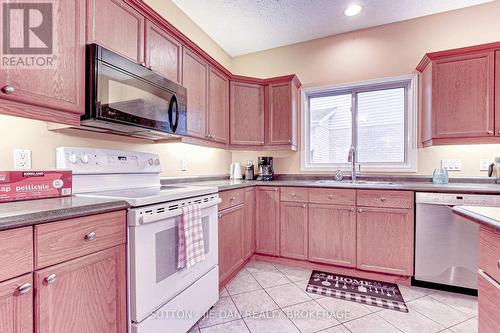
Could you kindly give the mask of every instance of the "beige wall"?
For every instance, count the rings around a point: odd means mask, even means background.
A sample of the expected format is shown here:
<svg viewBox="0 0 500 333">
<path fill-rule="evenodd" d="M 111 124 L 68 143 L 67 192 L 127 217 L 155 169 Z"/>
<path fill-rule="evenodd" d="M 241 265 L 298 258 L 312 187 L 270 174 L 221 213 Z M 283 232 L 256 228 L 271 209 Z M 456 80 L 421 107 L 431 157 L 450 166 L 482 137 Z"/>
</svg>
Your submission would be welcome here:
<svg viewBox="0 0 500 333">
<path fill-rule="evenodd" d="M 427 52 L 491 42 L 500 41 L 500 0 L 487 4 L 421 18 L 387 25 L 320 39 L 233 58 L 232 68 L 235 73 L 265 78 L 292 73 L 296 73 L 305 86 L 346 83 L 413 73 L 422 56 Z M 423 148 L 418 151 L 418 174 L 431 174 L 433 169 L 439 166 L 441 158 L 454 158 L 462 160 L 462 171 L 450 173 L 459 176 L 485 176 L 486 172 L 479 172 L 479 159 L 486 158 L 492 160 L 495 155 L 500 156 L 500 145 L 470 145 Z M 272 156 L 276 156 L 276 169 L 278 173 L 300 173 L 300 153 L 278 153 L 268 152 Z M 243 162 L 248 158 L 255 158 L 263 153 L 233 153 L 233 160 Z"/>
</svg>

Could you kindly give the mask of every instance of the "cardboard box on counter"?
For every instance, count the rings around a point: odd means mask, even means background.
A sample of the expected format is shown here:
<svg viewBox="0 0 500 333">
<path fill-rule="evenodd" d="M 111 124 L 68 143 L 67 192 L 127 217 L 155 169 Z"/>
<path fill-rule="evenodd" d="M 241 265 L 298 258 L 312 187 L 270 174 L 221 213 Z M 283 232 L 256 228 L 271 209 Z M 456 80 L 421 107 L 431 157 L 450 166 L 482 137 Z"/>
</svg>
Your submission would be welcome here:
<svg viewBox="0 0 500 333">
<path fill-rule="evenodd" d="M 37 199 L 70 196 L 72 193 L 72 171 L 66 170 L 51 170 L 47 171 L 27 170 L 22 171 L 0 171 L 0 202 L 6 202 Z"/>
</svg>

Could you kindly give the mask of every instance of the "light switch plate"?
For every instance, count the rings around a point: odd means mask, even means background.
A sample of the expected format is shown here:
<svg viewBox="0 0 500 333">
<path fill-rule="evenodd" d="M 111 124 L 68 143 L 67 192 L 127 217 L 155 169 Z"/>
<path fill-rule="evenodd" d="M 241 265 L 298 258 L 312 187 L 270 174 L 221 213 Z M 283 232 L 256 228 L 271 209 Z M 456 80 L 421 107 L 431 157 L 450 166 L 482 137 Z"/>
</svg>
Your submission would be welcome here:
<svg viewBox="0 0 500 333">
<path fill-rule="evenodd" d="M 489 167 L 489 163 L 490 164 L 488 159 L 480 159 L 480 171 L 488 171 Z"/>
<path fill-rule="evenodd" d="M 441 167 L 446 169 L 450 171 L 460 171 L 461 169 L 461 160 L 459 159 L 444 159 L 442 160 L 441 161 Z"/>
<path fill-rule="evenodd" d="M 181 160 L 181 171 L 187 171 L 187 160 L 183 160 L 185 159 Z"/>
<path fill-rule="evenodd" d="M 31 150 L 21 149 L 14 149 L 13 153 L 14 155 L 14 169 L 17 170 L 26 170 L 31 169 L 32 165 L 31 156 Z"/>
</svg>

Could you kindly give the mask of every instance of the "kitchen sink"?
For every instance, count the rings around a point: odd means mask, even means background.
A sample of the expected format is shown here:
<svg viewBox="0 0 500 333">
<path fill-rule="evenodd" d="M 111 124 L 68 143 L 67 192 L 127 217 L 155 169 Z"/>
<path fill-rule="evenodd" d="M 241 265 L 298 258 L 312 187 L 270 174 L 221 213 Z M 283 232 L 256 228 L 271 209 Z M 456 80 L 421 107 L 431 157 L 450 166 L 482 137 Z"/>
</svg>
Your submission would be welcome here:
<svg viewBox="0 0 500 333">
<path fill-rule="evenodd" d="M 379 181 L 359 180 L 354 181 L 348 180 L 339 181 L 333 180 L 319 180 L 314 183 L 319 184 L 327 184 L 331 185 L 348 184 L 354 184 L 375 185 L 401 185 L 401 183 L 392 182 L 388 181 Z"/>
</svg>

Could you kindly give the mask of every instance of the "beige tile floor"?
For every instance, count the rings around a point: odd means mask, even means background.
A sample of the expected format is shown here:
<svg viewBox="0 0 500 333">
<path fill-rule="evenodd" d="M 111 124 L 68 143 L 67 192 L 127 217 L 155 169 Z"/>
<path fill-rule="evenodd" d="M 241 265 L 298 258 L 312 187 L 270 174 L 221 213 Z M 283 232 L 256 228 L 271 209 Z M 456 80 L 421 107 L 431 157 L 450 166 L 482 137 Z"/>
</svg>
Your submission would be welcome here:
<svg viewBox="0 0 500 333">
<path fill-rule="evenodd" d="M 252 261 L 221 291 L 219 302 L 189 332 L 194 333 L 222 333 L 226 332 L 237 333 L 311 333 L 315 332 L 330 333 L 381 333 L 401 332 L 410 333 L 443 332 L 468 333 L 477 332 L 477 298 L 474 297 L 415 287 L 399 286 L 409 309 L 409 313 L 403 313 L 304 292 L 311 273 L 309 270 L 268 263 L 261 261 Z"/>
</svg>

